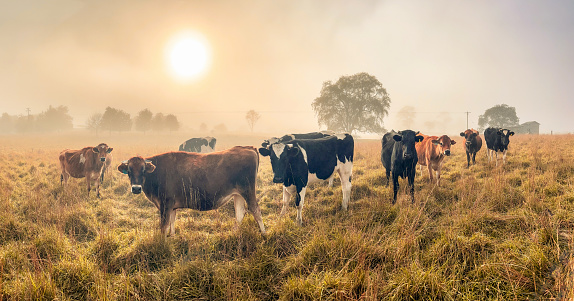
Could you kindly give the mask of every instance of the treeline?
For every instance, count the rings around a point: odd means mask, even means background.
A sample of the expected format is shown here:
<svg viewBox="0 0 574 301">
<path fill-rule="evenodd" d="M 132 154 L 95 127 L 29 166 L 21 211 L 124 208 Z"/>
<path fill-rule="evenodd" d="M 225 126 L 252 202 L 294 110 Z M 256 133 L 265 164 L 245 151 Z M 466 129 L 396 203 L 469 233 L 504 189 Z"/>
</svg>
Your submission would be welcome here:
<svg viewBox="0 0 574 301">
<path fill-rule="evenodd" d="M 93 114 L 86 120 L 85 125 L 86 128 L 93 131 L 97 134 L 100 131 L 119 132 L 131 131 L 133 128 L 137 131 L 146 132 L 151 130 L 160 132 L 165 131 L 176 131 L 180 129 L 180 124 L 176 116 L 172 114 L 165 115 L 162 113 L 153 114 L 148 108 L 141 111 L 133 118 L 125 111 L 111 107 L 107 107 L 103 113 L 97 113 Z M 3 113 L 0 119 L 0 133 L 52 132 L 64 131 L 73 129 L 73 119 L 68 112 L 68 108 L 65 106 L 54 107 L 50 106 L 47 110 L 37 115 L 20 115 L 16 116 Z"/>
</svg>

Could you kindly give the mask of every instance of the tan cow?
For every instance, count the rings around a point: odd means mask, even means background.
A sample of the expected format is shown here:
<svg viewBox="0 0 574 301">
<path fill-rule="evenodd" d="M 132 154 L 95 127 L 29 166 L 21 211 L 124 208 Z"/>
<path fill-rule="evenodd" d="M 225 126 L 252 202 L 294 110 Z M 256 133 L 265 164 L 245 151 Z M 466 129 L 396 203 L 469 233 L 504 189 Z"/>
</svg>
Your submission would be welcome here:
<svg viewBox="0 0 574 301">
<path fill-rule="evenodd" d="M 101 179 L 106 163 L 106 159 L 110 154 L 113 149 L 109 147 L 104 142 L 95 147 L 85 147 L 79 150 L 72 150 L 66 149 L 60 153 L 59 157 L 61 168 L 61 183 L 66 184 L 70 176 L 74 178 L 86 178 L 88 193 L 90 193 L 92 181 L 95 181 L 97 197 L 100 198 L 99 188 Z"/>
<path fill-rule="evenodd" d="M 437 183 L 440 187 L 440 173 L 445 156 L 450 156 L 451 150 L 450 152 L 451 145 L 456 144 L 456 141 L 452 140 L 446 135 L 440 137 L 434 136 L 419 135 L 424 137 L 423 141 L 415 145 L 418 157 L 418 163 L 422 166 L 427 166 L 429 173 L 429 177 L 431 184 L 433 181 L 433 169 L 436 173 Z"/>
</svg>

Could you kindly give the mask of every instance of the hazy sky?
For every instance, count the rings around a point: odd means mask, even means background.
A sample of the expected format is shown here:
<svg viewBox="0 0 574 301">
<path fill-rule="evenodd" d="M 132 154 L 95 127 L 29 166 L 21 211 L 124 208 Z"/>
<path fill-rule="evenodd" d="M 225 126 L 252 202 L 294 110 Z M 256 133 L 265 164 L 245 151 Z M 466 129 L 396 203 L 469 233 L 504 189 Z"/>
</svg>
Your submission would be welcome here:
<svg viewBox="0 0 574 301">
<path fill-rule="evenodd" d="M 466 127 L 466 111 L 471 111 L 469 125 L 476 128 L 479 115 L 494 105 L 504 103 L 515 107 L 521 122 L 535 120 L 541 123 L 541 132 L 574 132 L 574 1 L 483 0 L 479 1 L 410 1 L 278 0 L 220 1 L 22 0 L 14 1 L 0 0 L 0 113 L 25 114 L 27 107 L 36 115 L 50 106 L 67 105 L 76 125 L 81 127 L 90 114 L 103 111 L 107 105 L 124 110 L 133 115 L 145 108 L 166 114 L 174 113 L 186 127 L 197 128 L 202 121 L 210 127 L 223 122 L 230 130 L 247 130 L 245 112 L 253 108 L 263 115 L 254 130 L 274 133 L 313 131 L 319 129 L 310 103 L 319 95 L 322 83 L 328 80 L 335 81 L 341 76 L 364 72 L 374 75 L 389 92 L 392 102 L 389 116 L 385 120 L 385 128 L 401 129 L 403 125 L 395 115 L 403 106 L 413 106 L 418 111 L 413 129 L 428 133 L 458 133 Z M 166 66 L 164 50 L 171 37 L 184 30 L 199 31 L 210 44 L 212 60 L 210 69 L 201 79 L 185 83 L 173 79 Z"/>
</svg>

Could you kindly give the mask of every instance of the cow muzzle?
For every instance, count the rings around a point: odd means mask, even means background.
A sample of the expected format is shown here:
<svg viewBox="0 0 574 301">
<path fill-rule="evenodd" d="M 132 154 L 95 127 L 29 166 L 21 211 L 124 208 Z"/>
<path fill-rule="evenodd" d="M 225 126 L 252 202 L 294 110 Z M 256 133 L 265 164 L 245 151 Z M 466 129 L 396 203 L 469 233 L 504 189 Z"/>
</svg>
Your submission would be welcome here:
<svg viewBox="0 0 574 301">
<path fill-rule="evenodd" d="M 101 162 L 105 162 L 106 158 L 105 157 L 101 157 L 100 160 Z"/>
<path fill-rule="evenodd" d="M 140 185 L 132 185 L 131 190 L 133 194 L 140 194 L 142 190 L 142 186 Z"/>
<path fill-rule="evenodd" d="M 412 157 L 412 154 L 409 154 L 405 153 L 403 156 L 404 159 L 412 159 L 413 155 Z"/>
<path fill-rule="evenodd" d="M 444 153 L 446 156 L 450 156 L 451 153 L 450 150 L 445 150 Z"/>
<path fill-rule="evenodd" d="M 273 180 L 274 183 L 282 183 L 284 182 L 283 178 L 279 177 L 274 177 Z"/>
</svg>

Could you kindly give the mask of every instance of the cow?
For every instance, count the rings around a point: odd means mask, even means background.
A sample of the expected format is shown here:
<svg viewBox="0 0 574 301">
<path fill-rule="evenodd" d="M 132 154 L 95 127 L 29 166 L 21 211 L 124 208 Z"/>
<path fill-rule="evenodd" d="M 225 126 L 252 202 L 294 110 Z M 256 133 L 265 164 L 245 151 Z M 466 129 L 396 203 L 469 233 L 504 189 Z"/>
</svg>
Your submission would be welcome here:
<svg viewBox="0 0 574 301">
<path fill-rule="evenodd" d="M 109 169 L 109 168 L 113 161 L 113 157 L 112 153 L 109 153 L 106 158 L 106 160 L 101 173 L 100 179 L 100 183 L 103 183 L 104 179 L 104 175 Z"/>
<path fill-rule="evenodd" d="M 96 192 L 97 197 L 100 197 L 99 187 L 100 185 L 100 181 L 103 177 L 106 161 L 113 149 L 104 143 L 101 143 L 95 147 L 85 147 L 79 150 L 64 150 L 60 153 L 59 158 L 61 169 L 61 185 L 67 184 L 68 179 L 70 176 L 74 178 L 86 178 L 88 194 L 89 197 L 92 181 L 95 180 Z"/>
<path fill-rule="evenodd" d="M 497 167 L 498 163 L 498 152 L 503 152 L 503 163 L 505 163 L 506 154 L 508 149 L 509 137 L 514 135 L 515 133 L 507 129 L 488 127 L 484 132 L 484 136 L 487 146 L 487 155 L 489 164 L 494 154 L 496 156 L 495 161 Z"/>
<path fill-rule="evenodd" d="M 450 156 L 451 152 L 451 145 L 456 144 L 456 141 L 452 140 L 446 135 L 442 135 L 441 137 L 435 136 L 429 136 L 418 134 L 424 138 L 420 143 L 416 143 L 415 146 L 418 158 L 418 164 L 421 166 L 427 166 L 429 174 L 429 178 L 431 183 L 433 182 L 433 170 L 436 172 L 437 186 L 440 186 L 440 175 L 442 166 L 444 163 L 445 156 Z"/>
<path fill-rule="evenodd" d="M 261 145 L 262 147 L 267 148 L 272 144 L 277 143 L 284 143 L 292 140 L 299 139 L 316 139 L 325 137 L 335 135 L 335 132 L 329 131 L 323 131 L 319 132 L 314 132 L 299 134 L 288 134 L 283 136 L 279 138 L 275 137 L 270 138 L 264 141 Z"/>
<path fill-rule="evenodd" d="M 266 147 L 259 148 L 259 153 L 263 156 L 269 156 L 274 176 L 273 183 L 283 183 L 283 204 L 281 212 L 281 216 L 285 215 L 291 195 L 295 194 L 297 210 L 297 223 L 302 226 L 302 210 L 304 205 L 305 195 L 308 185 L 321 180 L 328 180 L 337 172 L 341 180 L 343 194 L 342 209 L 347 210 L 351 192 L 352 171 L 354 152 L 354 138 L 348 134 L 335 135 L 316 139 L 295 139 L 285 143 L 278 142 Z"/>
<path fill-rule="evenodd" d="M 465 131 L 460 133 L 460 136 L 465 137 L 465 147 L 467 159 L 467 168 L 471 167 L 470 166 L 471 155 L 472 157 L 472 162 L 474 166 L 476 154 L 482 147 L 482 140 L 479 134 L 479 132 L 473 129 L 468 129 Z"/>
<path fill-rule="evenodd" d="M 415 143 L 423 140 L 423 136 L 417 136 L 418 133 L 411 130 L 405 130 L 397 132 L 392 131 L 384 135 L 381 141 L 382 142 L 381 161 L 386 170 L 387 186 L 389 183 L 389 178 L 392 173 L 393 187 L 393 199 L 392 203 L 395 204 L 396 202 L 399 185 L 398 180 L 399 176 L 402 178 L 408 178 L 408 184 L 410 187 L 410 191 L 412 202 L 414 204 L 414 182 L 416 174 L 416 165 L 418 161 L 417 151 L 416 153 Z"/>
<path fill-rule="evenodd" d="M 193 152 L 200 153 L 209 153 L 214 151 L 216 142 L 216 138 L 212 137 L 203 137 L 199 138 L 192 138 L 186 141 L 179 146 L 179 151 Z"/>
<path fill-rule="evenodd" d="M 138 156 L 122 162 L 117 169 L 122 173 L 128 175 L 130 181 L 132 194 L 139 194 L 143 191 L 144 195 L 159 209 L 161 233 L 167 236 L 175 234 L 176 209 L 187 208 L 201 211 L 214 210 L 233 200 L 237 225 L 241 223 L 245 213 L 245 203 L 247 203 L 247 209 L 254 217 L 259 226 L 262 236 L 266 233 L 256 195 L 256 183 L 259 160 L 257 150 L 251 146 L 236 146 L 226 150 L 205 154 L 190 152 L 169 152 L 145 158 Z"/>
</svg>

